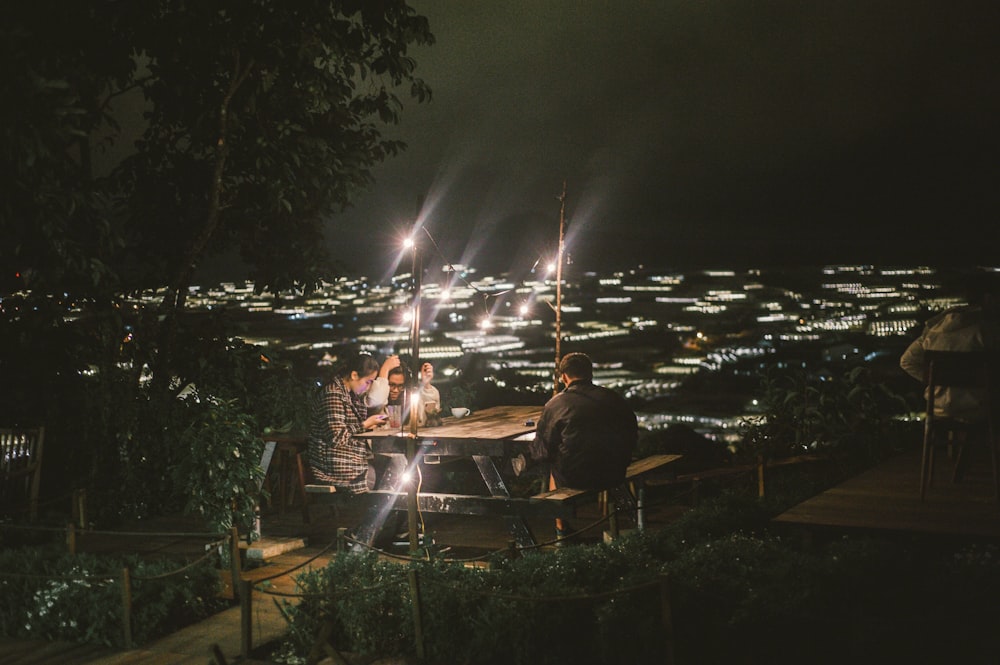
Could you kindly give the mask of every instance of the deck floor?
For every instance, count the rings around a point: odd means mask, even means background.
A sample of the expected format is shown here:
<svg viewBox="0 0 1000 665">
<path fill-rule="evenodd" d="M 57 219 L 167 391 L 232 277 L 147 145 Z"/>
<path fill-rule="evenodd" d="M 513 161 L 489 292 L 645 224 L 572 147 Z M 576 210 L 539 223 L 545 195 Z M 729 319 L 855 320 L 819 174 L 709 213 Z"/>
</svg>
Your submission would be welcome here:
<svg viewBox="0 0 1000 665">
<path fill-rule="evenodd" d="M 980 539 L 988 541 L 1000 541 L 1000 504 L 995 500 L 988 455 L 983 451 L 971 458 L 966 476 L 958 483 L 951 482 L 952 462 L 939 450 L 932 486 L 922 502 L 919 497 L 920 450 L 915 450 L 897 456 L 791 508 L 774 519 L 774 525 L 818 528 L 842 531 L 856 531 Z"/>
</svg>

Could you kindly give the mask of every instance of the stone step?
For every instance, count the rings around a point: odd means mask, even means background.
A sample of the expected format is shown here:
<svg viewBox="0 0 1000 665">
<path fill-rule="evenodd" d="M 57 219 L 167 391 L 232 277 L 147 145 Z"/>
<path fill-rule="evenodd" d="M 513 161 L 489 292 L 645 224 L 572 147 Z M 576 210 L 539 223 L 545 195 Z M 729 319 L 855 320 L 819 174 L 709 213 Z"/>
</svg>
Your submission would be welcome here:
<svg viewBox="0 0 1000 665">
<path fill-rule="evenodd" d="M 265 561 L 285 553 L 306 547 L 306 538 L 298 537 L 264 537 L 248 545 L 244 542 L 240 542 L 240 548 L 245 550 L 246 559 L 254 561 Z"/>
</svg>

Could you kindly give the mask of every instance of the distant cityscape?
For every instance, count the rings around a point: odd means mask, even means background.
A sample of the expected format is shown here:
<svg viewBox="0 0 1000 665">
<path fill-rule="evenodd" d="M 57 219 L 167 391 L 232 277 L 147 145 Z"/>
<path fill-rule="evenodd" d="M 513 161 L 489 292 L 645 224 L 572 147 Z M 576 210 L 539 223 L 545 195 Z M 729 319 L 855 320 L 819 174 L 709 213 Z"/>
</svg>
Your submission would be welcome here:
<svg viewBox="0 0 1000 665">
<path fill-rule="evenodd" d="M 559 289 L 553 274 L 514 280 L 504 275 L 486 276 L 465 265 L 425 271 L 421 276 L 419 358 L 432 361 L 443 384 L 474 378 L 482 388 L 513 393 L 519 400 L 542 402 L 552 392 L 556 337 L 556 298 L 562 302 L 558 328 L 560 352 L 585 351 L 596 361 L 595 381 L 621 391 L 635 406 L 643 426 L 654 429 L 681 422 L 715 439 L 733 438 L 741 420 L 755 411 L 763 371 L 768 367 L 834 373 L 864 363 L 890 383 L 911 388 L 896 362 L 927 316 L 963 301 L 941 288 L 949 276 L 932 267 L 830 266 L 783 270 L 740 270 L 658 271 L 642 268 L 608 274 L 566 272 Z M 343 277 L 311 293 L 256 294 L 252 282 L 191 287 L 187 302 L 192 312 L 229 317 L 241 326 L 243 340 L 295 359 L 307 372 L 349 350 L 364 350 L 381 357 L 392 353 L 409 354 L 415 298 L 414 275 L 405 273 L 378 284 L 365 277 Z M 159 300 L 160 292 L 148 292 L 130 304 L 141 308 Z"/>
</svg>

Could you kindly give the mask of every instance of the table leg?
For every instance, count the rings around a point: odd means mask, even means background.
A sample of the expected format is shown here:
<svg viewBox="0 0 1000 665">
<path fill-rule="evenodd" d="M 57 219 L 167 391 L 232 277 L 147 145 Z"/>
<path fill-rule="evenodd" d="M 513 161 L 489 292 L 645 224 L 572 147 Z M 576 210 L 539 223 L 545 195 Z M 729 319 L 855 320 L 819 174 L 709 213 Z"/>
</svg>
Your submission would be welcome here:
<svg viewBox="0 0 1000 665">
<path fill-rule="evenodd" d="M 356 534 L 356 539 L 370 546 L 374 544 L 375 538 L 392 512 L 391 507 L 394 503 L 394 498 L 390 496 L 378 501 L 373 501 L 367 509 Z M 406 468 L 406 461 L 403 455 L 392 454 L 387 456 L 388 460 L 385 470 L 376 485 L 376 489 L 395 489 L 401 481 Z"/>
<path fill-rule="evenodd" d="M 472 457 L 491 496 L 500 497 L 510 497 L 510 494 L 498 470 L 492 457 L 475 455 Z M 505 515 L 504 519 L 509 532 L 516 543 L 522 547 L 535 546 L 537 542 L 523 517 L 519 515 Z"/>
</svg>

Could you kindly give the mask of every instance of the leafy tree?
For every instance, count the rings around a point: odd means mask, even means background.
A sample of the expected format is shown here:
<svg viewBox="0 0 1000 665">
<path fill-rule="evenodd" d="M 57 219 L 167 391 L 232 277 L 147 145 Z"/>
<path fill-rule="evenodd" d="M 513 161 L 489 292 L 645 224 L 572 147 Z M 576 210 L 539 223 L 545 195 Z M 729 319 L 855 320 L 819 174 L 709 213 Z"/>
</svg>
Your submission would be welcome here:
<svg viewBox="0 0 1000 665">
<path fill-rule="evenodd" d="M 0 374 L 25 397 L 0 407 L 5 422 L 46 422 L 52 444 L 72 447 L 72 468 L 86 468 L 77 457 L 90 452 L 93 467 L 108 468 L 112 458 L 134 478 L 139 451 L 160 449 L 160 442 L 138 438 L 162 437 L 162 446 L 178 445 L 166 434 L 184 426 L 149 427 L 166 416 L 185 413 L 168 402 L 207 367 L 226 367 L 232 334 L 183 317 L 186 294 L 197 265 L 225 251 L 238 250 L 260 290 L 310 286 L 331 273 L 322 238 L 327 221 L 372 182 L 371 167 L 401 151 L 403 143 L 382 136 L 381 127 L 399 122 L 404 97 L 426 102 L 431 90 L 416 74 L 409 47 L 434 43 L 427 21 L 401 0 L 240 0 L 101 2 L 59 3 L 43 0 L 6 10 L 0 24 L 0 166 L 8 176 L 0 181 L 0 294 L 0 318 Z M 159 289 L 159 308 L 127 310 L 122 296 Z M 251 389 L 229 385 L 225 399 L 240 398 L 244 410 L 254 401 Z"/>
</svg>

